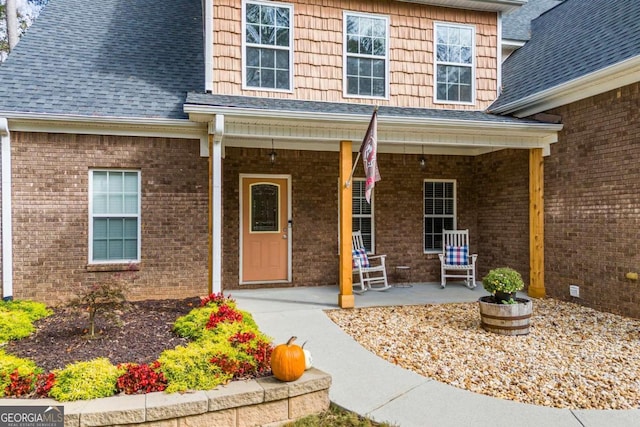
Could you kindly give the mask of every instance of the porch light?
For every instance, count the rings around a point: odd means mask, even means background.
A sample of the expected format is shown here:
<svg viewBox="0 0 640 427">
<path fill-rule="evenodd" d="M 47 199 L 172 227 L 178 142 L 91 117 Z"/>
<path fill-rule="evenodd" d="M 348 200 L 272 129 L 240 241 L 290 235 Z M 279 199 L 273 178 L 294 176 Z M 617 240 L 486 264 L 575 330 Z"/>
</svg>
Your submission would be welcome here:
<svg viewBox="0 0 640 427">
<path fill-rule="evenodd" d="M 270 162 L 272 165 L 275 164 L 277 154 L 274 148 L 274 141 L 272 138 L 272 149 L 270 153 L 268 154 Z"/>
<path fill-rule="evenodd" d="M 422 152 L 422 154 L 419 160 L 420 167 L 421 169 L 425 169 L 426 165 L 426 160 L 424 156 L 424 146 L 421 146 Z"/>
</svg>

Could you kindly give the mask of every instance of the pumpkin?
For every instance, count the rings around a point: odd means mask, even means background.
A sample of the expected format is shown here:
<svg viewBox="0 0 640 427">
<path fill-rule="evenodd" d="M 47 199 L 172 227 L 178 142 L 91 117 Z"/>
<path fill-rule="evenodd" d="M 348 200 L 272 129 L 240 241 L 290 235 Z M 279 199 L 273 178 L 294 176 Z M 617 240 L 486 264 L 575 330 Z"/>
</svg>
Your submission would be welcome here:
<svg viewBox="0 0 640 427">
<path fill-rule="evenodd" d="M 305 343 L 303 343 L 302 347 L 305 357 L 305 370 L 307 370 L 311 368 L 312 366 L 312 360 L 313 362 L 312 356 L 310 351 L 304 348 L 305 344 L 306 346 L 306 341 Z"/>
<path fill-rule="evenodd" d="M 297 337 L 293 336 L 288 340 L 286 344 L 281 344 L 275 347 L 272 352 L 270 361 L 272 372 L 275 378 L 285 382 L 294 381 L 301 377 L 305 370 L 305 353 L 301 347 L 293 343 Z"/>
</svg>

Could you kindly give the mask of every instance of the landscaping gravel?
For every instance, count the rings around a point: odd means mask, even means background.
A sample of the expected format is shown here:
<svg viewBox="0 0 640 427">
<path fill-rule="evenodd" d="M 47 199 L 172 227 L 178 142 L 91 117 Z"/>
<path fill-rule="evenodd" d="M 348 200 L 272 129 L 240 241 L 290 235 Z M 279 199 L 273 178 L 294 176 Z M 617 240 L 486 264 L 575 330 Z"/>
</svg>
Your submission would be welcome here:
<svg viewBox="0 0 640 427">
<path fill-rule="evenodd" d="M 456 387 L 491 396 L 530 404 L 561 408 L 584 409 L 627 409 L 640 407 L 640 320 L 601 312 L 575 304 L 549 299 L 534 299 L 530 334 L 522 336 L 504 336 L 484 331 L 480 326 L 478 303 L 465 303 L 367 308 L 327 311 L 328 316 L 365 348 L 390 362 L 424 376 Z"/>
</svg>

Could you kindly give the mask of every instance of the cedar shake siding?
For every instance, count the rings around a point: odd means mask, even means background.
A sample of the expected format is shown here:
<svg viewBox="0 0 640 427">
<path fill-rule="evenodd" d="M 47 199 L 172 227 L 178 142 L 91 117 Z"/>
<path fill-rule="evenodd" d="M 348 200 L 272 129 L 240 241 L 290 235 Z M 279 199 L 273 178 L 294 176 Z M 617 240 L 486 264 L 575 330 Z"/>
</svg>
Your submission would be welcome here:
<svg viewBox="0 0 640 427">
<path fill-rule="evenodd" d="M 356 0 L 352 1 L 324 0 L 320 6 L 317 1 L 303 0 L 288 2 L 274 2 L 274 5 L 293 4 L 293 92 L 242 90 L 242 0 L 221 0 L 214 3 L 213 69 L 213 93 L 219 94 L 252 96 L 371 104 L 372 98 L 343 97 L 343 12 L 378 14 L 389 17 L 389 100 L 374 98 L 376 104 L 409 107 L 484 110 L 497 97 L 497 14 L 393 1 Z M 434 51 L 433 35 L 435 22 L 470 25 L 475 27 L 475 105 L 434 103 Z"/>
<path fill-rule="evenodd" d="M 545 158 L 545 250 L 546 288 L 549 296 L 566 300 L 574 300 L 569 295 L 569 285 L 580 285 L 580 302 L 597 309 L 640 318 L 640 282 L 625 279 L 626 272 L 640 272 L 640 241 L 637 234 L 640 229 L 640 125 L 640 83 L 631 85 L 561 107 L 550 112 L 561 116 L 564 127 L 559 136 L 559 142 L 551 146 L 551 156 Z"/>
<path fill-rule="evenodd" d="M 179 298 L 207 294 L 208 238 L 208 207 L 207 158 L 199 157 L 199 140 L 13 132 L 12 136 L 13 188 L 14 297 L 18 299 L 34 299 L 50 304 L 58 304 L 70 299 L 91 284 L 112 280 L 124 280 L 127 285 L 129 299 Z M 119 168 L 139 170 L 141 174 L 141 259 L 139 271 L 132 273 L 125 271 L 97 271 L 114 269 L 88 265 L 88 175 L 91 168 Z"/>
</svg>

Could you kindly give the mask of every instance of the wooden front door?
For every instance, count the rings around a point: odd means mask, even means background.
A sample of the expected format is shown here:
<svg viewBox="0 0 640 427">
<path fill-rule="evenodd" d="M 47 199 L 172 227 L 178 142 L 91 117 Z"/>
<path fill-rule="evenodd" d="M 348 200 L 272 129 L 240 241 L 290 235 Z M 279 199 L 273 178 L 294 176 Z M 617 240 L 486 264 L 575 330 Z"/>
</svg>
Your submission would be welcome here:
<svg viewBox="0 0 640 427">
<path fill-rule="evenodd" d="M 285 282 L 290 281 L 290 262 L 289 193 L 289 178 L 281 176 L 241 176 L 241 220 L 240 279 L 241 283 L 260 282 Z"/>
</svg>

